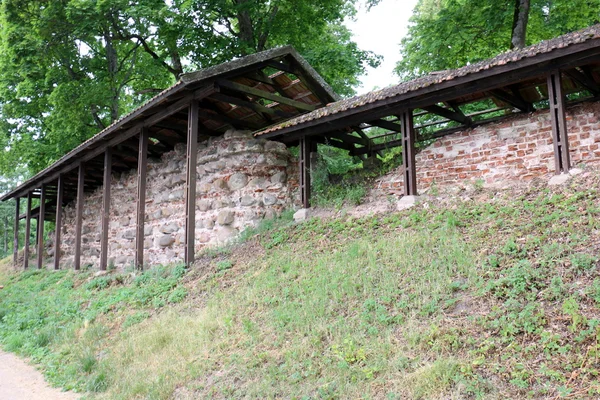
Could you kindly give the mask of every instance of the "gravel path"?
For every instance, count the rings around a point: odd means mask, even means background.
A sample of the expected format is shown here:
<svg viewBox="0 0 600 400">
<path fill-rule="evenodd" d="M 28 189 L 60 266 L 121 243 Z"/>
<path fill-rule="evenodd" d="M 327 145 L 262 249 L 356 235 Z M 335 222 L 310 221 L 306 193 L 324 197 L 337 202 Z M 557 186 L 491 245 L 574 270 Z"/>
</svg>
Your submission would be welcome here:
<svg viewBox="0 0 600 400">
<path fill-rule="evenodd" d="M 77 399 L 81 396 L 71 392 L 62 392 L 58 389 L 52 388 L 46 383 L 41 373 L 21 359 L 14 355 L 0 350 L 0 399 L 5 400 L 72 400 Z"/>
</svg>

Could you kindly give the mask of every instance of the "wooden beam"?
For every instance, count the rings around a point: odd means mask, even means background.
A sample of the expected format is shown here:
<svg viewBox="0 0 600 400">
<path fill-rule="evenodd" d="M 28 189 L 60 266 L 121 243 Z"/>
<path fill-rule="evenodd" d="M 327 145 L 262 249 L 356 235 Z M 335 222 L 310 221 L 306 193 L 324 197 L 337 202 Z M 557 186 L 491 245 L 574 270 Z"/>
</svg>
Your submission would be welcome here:
<svg viewBox="0 0 600 400">
<path fill-rule="evenodd" d="M 20 218 L 19 220 L 20 208 L 20 199 L 18 196 L 15 200 L 15 217 L 14 226 L 13 249 L 13 264 L 16 266 L 18 259 L 19 237 L 19 226 Z"/>
<path fill-rule="evenodd" d="M 54 254 L 54 269 L 58 270 L 60 266 L 61 246 L 62 217 L 63 196 L 64 190 L 64 177 L 60 174 L 58 180 L 58 185 L 56 202 L 55 231 Z"/>
<path fill-rule="evenodd" d="M 444 108 L 434 104 L 429 106 L 423 107 L 423 109 L 429 112 L 460 123 L 464 125 L 469 126 L 472 122 L 472 120 L 460 111 L 451 110 L 446 108 Z"/>
<path fill-rule="evenodd" d="M 569 172 L 570 167 L 570 160 L 568 136 L 565 111 L 565 97 L 563 92 L 560 71 L 556 70 L 549 74 L 547 78 L 547 82 L 548 90 L 552 129 L 555 158 L 555 173 L 557 174 Z"/>
<path fill-rule="evenodd" d="M 105 151 L 104 160 L 103 194 L 101 230 L 100 270 L 104 271 L 107 270 L 108 262 L 108 235 L 109 231 L 110 209 L 111 186 L 112 168 L 112 148 L 108 147 Z"/>
<path fill-rule="evenodd" d="M 370 125 L 375 126 L 394 131 L 399 132 L 401 132 L 401 125 L 397 124 L 393 122 L 382 119 L 378 119 L 367 122 Z"/>
<path fill-rule="evenodd" d="M 185 213 L 186 218 L 185 235 L 185 263 L 189 265 L 193 264 L 195 256 L 195 209 L 196 205 L 197 155 L 198 132 L 199 128 L 198 113 L 199 108 L 198 101 L 192 101 L 189 108 L 188 119 L 188 130 L 186 152 L 186 175 L 185 198 Z"/>
<path fill-rule="evenodd" d="M 596 97 L 600 92 L 600 86 L 588 73 L 582 72 L 574 68 L 563 71 L 566 74 L 582 86 L 589 91 Z"/>
<path fill-rule="evenodd" d="M 489 93 L 490 95 L 518 109 L 523 112 L 532 112 L 536 110 L 531 103 L 525 101 L 520 95 L 513 93 L 512 94 L 500 89 L 490 90 Z"/>
<path fill-rule="evenodd" d="M 81 257 L 82 235 L 82 226 L 83 212 L 85 181 L 85 164 L 80 162 L 78 170 L 77 200 L 76 209 L 76 217 L 75 240 L 74 269 L 79 271 L 81 267 Z"/>
<path fill-rule="evenodd" d="M 229 124 L 237 129 L 242 128 L 260 129 L 263 125 L 258 123 L 243 119 L 238 119 L 228 116 L 224 114 L 217 113 L 217 111 L 200 109 L 199 112 L 199 116 L 206 119 L 220 121 Z"/>
<path fill-rule="evenodd" d="M 32 194 L 30 191 L 27 195 L 26 221 L 25 241 L 24 258 L 24 269 L 27 269 L 29 264 L 29 252 L 31 229 L 31 218 L 32 198 Z"/>
<path fill-rule="evenodd" d="M 45 216 L 46 194 L 46 189 L 45 185 L 41 185 L 41 196 L 40 201 L 38 221 L 37 246 L 37 268 L 41 270 L 43 266 L 44 246 L 44 228 Z"/>
<path fill-rule="evenodd" d="M 329 137 L 338 139 L 345 143 L 353 145 L 358 145 L 368 147 L 369 145 L 369 140 L 367 140 L 363 138 L 354 136 L 344 132 L 340 132 L 338 133 L 333 133 L 326 135 Z"/>
<path fill-rule="evenodd" d="M 310 160 L 311 142 L 309 138 L 304 137 L 300 139 L 299 149 L 300 147 L 299 164 L 301 201 L 304 208 L 310 208 L 311 186 L 311 170 Z"/>
<path fill-rule="evenodd" d="M 274 116 L 285 118 L 293 117 L 294 114 L 271 108 L 246 100 L 241 99 L 234 96 L 229 95 L 221 93 L 215 93 L 210 96 L 210 98 L 216 100 L 231 104 L 237 105 L 237 106 L 249 109 L 260 115 L 266 114 L 273 117 Z"/>
<path fill-rule="evenodd" d="M 255 96 L 269 100 L 282 104 L 288 105 L 302 111 L 306 111 L 309 112 L 314 110 L 315 106 L 287 98 L 262 90 L 230 81 L 224 80 L 217 81 L 218 86 L 252 96 Z"/>
<path fill-rule="evenodd" d="M 144 231 L 145 209 L 145 202 L 147 178 L 147 152 L 149 135 L 148 128 L 142 128 L 139 134 L 139 147 L 138 162 L 137 185 L 136 239 L 135 252 L 135 267 L 141 269 L 144 267 Z"/>
<path fill-rule="evenodd" d="M 415 134 L 414 130 L 412 110 L 407 110 L 401 114 L 403 151 L 402 152 L 404 171 L 404 195 L 417 195 L 416 167 L 415 162 Z"/>
</svg>

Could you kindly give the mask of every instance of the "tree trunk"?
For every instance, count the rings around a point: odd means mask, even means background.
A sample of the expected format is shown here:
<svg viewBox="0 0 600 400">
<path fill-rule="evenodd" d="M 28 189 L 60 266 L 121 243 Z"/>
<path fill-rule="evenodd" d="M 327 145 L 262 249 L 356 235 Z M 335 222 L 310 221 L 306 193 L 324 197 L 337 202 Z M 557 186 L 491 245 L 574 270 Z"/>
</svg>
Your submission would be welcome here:
<svg viewBox="0 0 600 400">
<path fill-rule="evenodd" d="M 239 9 L 237 13 L 237 17 L 239 30 L 239 38 L 243 45 L 242 48 L 242 55 L 247 55 L 252 52 L 256 51 L 256 45 L 254 35 L 254 29 L 253 22 L 248 11 L 243 9 L 242 5 L 248 1 L 246 0 L 236 0 L 236 4 L 238 5 Z"/>
<path fill-rule="evenodd" d="M 515 0 L 515 4 L 512 35 L 511 42 L 511 49 L 519 49 L 525 47 L 526 39 L 526 33 L 529 15 L 530 5 L 530 0 Z"/>
<path fill-rule="evenodd" d="M 113 44 L 113 39 L 109 32 L 105 31 L 104 35 L 106 50 L 107 66 L 112 94 L 110 107 L 111 123 L 116 121 L 119 117 L 119 90 L 116 81 L 116 76 L 118 72 L 118 56 Z"/>
</svg>

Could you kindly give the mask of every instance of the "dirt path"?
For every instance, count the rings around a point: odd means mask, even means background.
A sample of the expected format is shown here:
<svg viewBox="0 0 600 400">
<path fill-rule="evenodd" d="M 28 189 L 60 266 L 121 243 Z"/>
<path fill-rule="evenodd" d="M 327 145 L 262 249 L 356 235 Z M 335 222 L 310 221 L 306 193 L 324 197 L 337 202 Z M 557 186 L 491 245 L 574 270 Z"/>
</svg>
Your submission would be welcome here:
<svg viewBox="0 0 600 400">
<path fill-rule="evenodd" d="M 0 349 L 0 399 L 5 400 L 72 400 L 77 399 L 81 396 L 71 392 L 62 392 L 58 389 L 52 388 L 46 383 L 41 373 L 21 359 L 12 354 L 4 352 Z"/>
</svg>

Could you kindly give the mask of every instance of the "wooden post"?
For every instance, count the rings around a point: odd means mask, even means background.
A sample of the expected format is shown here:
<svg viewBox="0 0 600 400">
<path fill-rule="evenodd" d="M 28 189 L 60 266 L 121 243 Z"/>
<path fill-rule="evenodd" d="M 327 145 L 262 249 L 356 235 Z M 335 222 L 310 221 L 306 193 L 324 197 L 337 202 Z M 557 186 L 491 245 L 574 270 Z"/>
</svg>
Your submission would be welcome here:
<svg viewBox="0 0 600 400">
<path fill-rule="evenodd" d="M 138 171 L 137 182 L 137 206 L 136 229 L 136 240 L 135 263 L 136 268 L 143 269 L 144 259 L 144 230 L 145 208 L 146 181 L 147 171 L 147 154 L 149 133 L 147 128 L 142 128 L 139 135 Z"/>
<path fill-rule="evenodd" d="M 75 245 L 74 266 L 75 270 L 80 270 L 81 266 L 81 255 L 82 233 L 82 229 L 83 207 L 84 200 L 85 166 L 83 162 L 79 164 L 78 174 L 77 195 L 76 218 Z"/>
<path fill-rule="evenodd" d="M 59 269 L 60 258 L 61 252 L 61 241 L 62 219 L 62 209 L 64 186 L 64 177 L 61 175 L 59 175 L 58 180 L 57 195 L 56 206 L 55 231 L 54 254 L 54 269 L 57 270 Z"/>
<path fill-rule="evenodd" d="M 193 100 L 190 105 L 188 116 L 188 128 L 186 158 L 186 191 L 185 204 L 186 216 L 185 239 L 185 264 L 190 265 L 194 262 L 195 252 L 195 209 L 196 205 L 197 153 L 198 131 L 199 124 L 198 117 L 198 100 Z"/>
<path fill-rule="evenodd" d="M 110 213 L 110 199 L 111 187 L 112 165 L 112 148 L 108 147 L 105 151 L 104 158 L 103 194 L 103 202 L 101 226 L 102 232 L 101 241 L 100 270 L 106 270 L 108 263 L 108 236 Z"/>
<path fill-rule="evenodd" d="M 401 115 L 402 144 L 403 148 L 402 150 L 404 170 L 404 196 L 417 195 L 416 169 L 415 162 L 415 149 L 414 145 L 415 141 L 415 135 L 413 123 L 413 117 L 412 110 L 406 110 Z"/>
<path fill-rule="evenodd" d="M 25 241 L 24 258 L 24 269 L 27 269 L 29 264 L 29 247 L 30 243 L 31 225 L 31 216 L 32 198 L 32 194 L 30 191 L 27 195 L 26 223 Z"/>
<path fill-rule="evenodd" d="M 41 192 L 39 208 L 38 224 L 37 245 L 37 268 L 40 269 L 43 267 L 44 245 L 44 229 L 45 213 L 46 191 L 46 185 L 42 184 L 41 188 Z"/>
<path fill-rule="evenodd" d="M 304 208 L 310 208 L 311 186 L 311 177 L 310 172 L 311 166 L 310 161 L 311 143 L 310 139 L 305 137 L 300 138 L 299 148 L 300 146 L 299 162 L 299 166 L 300 180 L 299 180 L 301 195 L 301 200 Z"/>
<path fill-rule="evenodd" d="M 547 81 L 552 128 L 553 140 L 555 159 L 555 173 L 557 174 L 569 172 L 570 167 L 570 160 L 568 134 L 566 123 L 565 106 L 565 99 L 562 88 L 561 75 L 559 71 L 554 71 L 548 75 Z"/>
<path fill-rule="evenodd" d="M 20 205 L 20 199 L 18 196 L 15 200 L 16 205 L 15 210 L 14 232 L 13 245 L 13 262 L 16 266 L 18 259 L 19 237 L 19 227 Z"/>
</svg>

